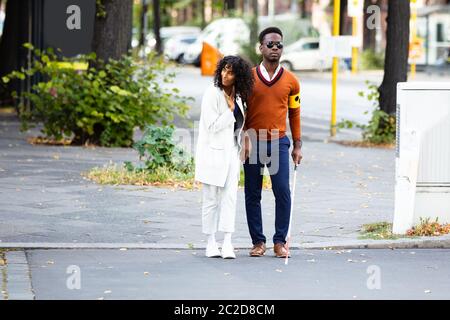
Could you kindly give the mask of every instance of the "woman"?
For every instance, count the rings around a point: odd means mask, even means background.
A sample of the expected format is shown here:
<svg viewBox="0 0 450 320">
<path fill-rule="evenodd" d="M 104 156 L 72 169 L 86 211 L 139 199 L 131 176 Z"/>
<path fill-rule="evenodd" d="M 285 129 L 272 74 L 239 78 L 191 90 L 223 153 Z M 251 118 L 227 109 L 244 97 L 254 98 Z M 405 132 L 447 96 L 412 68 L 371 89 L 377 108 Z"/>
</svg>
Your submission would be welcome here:
<svg viewBox="0 0 450 320">
<path fill-rule="evenodd" d="M 196 157 L 195 179 L 203 184 L 202 209 L 202 230 L 208 237 L 206 252 L 207 257 L 235 258 L 234 249 L 230 240 L 235 227 L 236 201 L 240 171 L 239 153 L 242 149 L 241 145 L 242 129 L 244 125 L 246 102 L 251 92 L 254 83 L 250 65 L 241 58 L 236 56 L 227 56 L 218 62 L 215 74 L 214 83 L 206 89 L 202 101 Z M 224 239 L 221 252 L 215 238 L 217 231 L 224 232 Z"/>
</svg>

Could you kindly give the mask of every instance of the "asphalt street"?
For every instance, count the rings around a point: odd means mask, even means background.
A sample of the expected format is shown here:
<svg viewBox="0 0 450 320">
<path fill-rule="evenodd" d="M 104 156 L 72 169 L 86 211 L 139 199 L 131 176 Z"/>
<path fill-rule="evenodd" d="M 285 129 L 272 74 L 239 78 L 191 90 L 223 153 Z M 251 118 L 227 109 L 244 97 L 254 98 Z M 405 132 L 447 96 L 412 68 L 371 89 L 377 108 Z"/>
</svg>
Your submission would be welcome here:
<svg viewBox="0 0 450 320">
<path fill-rule="evenodd" d="M 205 258 L 201 250 L 115 250 L 27 250 L 27 257 L 30 268 L 32 286 L 36 299 L 191 299 L 195 300 L 224 299 L 248 299 L 252 300 L 273 299 L 448 299 L 450 290 L 450 250 L 439 249 L 423 250 L 294 250 L 288 265 L 284 265 L 284 259 L 275 258 L 270 250 L 265 257 L 253 258 L 248 256 L 247 250 L 239 250 L 236 260 L 225 260 L 221 258 Z"/>
</svg>

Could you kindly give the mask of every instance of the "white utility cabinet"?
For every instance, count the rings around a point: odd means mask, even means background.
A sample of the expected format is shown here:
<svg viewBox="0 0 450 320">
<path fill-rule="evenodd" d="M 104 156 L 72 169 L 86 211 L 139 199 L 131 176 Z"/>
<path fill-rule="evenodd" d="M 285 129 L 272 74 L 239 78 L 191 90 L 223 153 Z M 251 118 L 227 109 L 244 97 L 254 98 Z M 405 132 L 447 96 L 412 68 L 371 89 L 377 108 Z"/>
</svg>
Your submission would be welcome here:
<svg viewBox="0 0 450 320">
<path fill-rule="evenodd" d="M 440 223 L 450 223 L 450 82 L 410 82 L 397 84 L 397 134 L 396 157 L 395 208 L 393 227 L 393 232 L 397 234 L 404 234 L 409 229 L 420 222 L 420 218 L 430 218 L 433 222 L 437 217 Z"/>
</svg>

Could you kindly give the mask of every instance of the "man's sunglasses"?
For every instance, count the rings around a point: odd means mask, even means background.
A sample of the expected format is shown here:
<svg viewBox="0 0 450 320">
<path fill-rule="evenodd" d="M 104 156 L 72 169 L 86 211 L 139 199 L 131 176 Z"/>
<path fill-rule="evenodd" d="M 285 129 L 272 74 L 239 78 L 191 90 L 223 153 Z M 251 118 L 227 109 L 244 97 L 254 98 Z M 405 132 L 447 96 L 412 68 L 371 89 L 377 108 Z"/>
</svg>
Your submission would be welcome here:
<svg viewBox="0 0 450 320">
<path fill-rule="evenodd" d="M 274 45 L 276 45 L 278 49 L 282 49 L 283 48 L 283 44 L 282 42 L 278 42 L 270 41 L 266 43 L 267 48 L 271 49 L 272 47 L 273 49 Z"/>
</svg>

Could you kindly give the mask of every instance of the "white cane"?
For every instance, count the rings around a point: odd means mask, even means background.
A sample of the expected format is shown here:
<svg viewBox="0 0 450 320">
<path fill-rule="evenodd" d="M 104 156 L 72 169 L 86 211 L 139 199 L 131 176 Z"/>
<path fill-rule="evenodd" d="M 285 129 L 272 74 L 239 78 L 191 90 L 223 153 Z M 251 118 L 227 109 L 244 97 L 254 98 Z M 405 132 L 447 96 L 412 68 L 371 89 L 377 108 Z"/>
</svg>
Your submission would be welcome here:
<svg viewBox="0 0 450 320">
<path fill-rule="evenodd" d="M 290 253 L 289 246 L 291 236 L 291 229 L 294 205 L 295 191 L 296 184 L 297 170 L 298 164 L 295 164 L 294 171 L 294 175 L 292 187 L 291 198 L 291 205 L 290 216 L 288 232 L 286 237 L 287 253 L 285 260 L 285 266 L 286 264 L 287 266 Z"/>
</svg>

